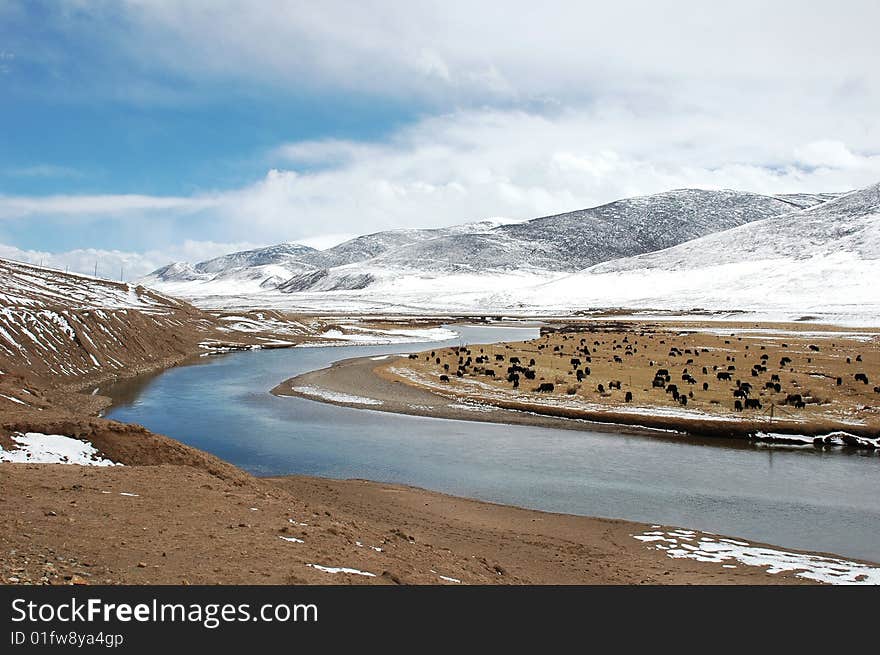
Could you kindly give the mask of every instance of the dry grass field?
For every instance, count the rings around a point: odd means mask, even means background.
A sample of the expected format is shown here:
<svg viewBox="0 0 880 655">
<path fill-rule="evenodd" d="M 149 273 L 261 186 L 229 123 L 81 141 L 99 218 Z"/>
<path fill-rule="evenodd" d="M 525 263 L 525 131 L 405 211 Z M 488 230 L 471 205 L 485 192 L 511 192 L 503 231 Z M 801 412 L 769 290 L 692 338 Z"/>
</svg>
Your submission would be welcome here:
<svg viewBox="0 0 880 655">
<path fill-rule="evenodd" d="M 424 352 L 396 364 L 389 371 L 411 384 L 421 381 L 432 387 L 492 404 L 501 399 L 527 404 L 589 410 L 602 409 L 624 413 L 698 419 L 702 416 L 753 425 L 811 434 L 837 429 L 876 438 L 880 432 L 880 333 L 870 330 L 849 331 L 819 326 L 796 325 L 662 324 L 603 322 L 545 328 L 539 338 L 527 342 L 486 345 L 469 345 Z M 402 367 L 413 373 L 401 377 Z"/>
</svg>

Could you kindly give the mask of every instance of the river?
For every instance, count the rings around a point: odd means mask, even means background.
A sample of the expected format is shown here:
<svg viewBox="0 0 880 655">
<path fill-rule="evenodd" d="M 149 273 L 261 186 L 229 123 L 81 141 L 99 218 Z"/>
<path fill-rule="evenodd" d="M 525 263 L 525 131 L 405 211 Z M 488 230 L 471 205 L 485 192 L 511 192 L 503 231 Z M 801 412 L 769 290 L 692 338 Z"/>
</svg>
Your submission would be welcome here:
<svg viewBox="0 0 880 655">
<path fill-rule="evenodd" d="M 444 343 L 300 348 L 235 353 L 210 357 L 154 375 L 118 382 L 100 390 L 115 400 L 106 417 L 136 423 L 216 455 L 256 475 L 300 474 L 336 478 L 359 478 L 408 484 L 461 496 L 543 510 L 675 525 L 753 539 L 787 547 L 823 551 L 880 562 L 880 456 L 865 452 L 757 445 L 729 440 L 695 440 L 445 420 L 341 407 L 299 398 L 273 396 L 268 391 L 284 379 L 351 357 L 418 351 Z M 455 326 L 462 336 L 445 344 L 522 340 L 537 336 L 538 328 Z"/>
</svg>

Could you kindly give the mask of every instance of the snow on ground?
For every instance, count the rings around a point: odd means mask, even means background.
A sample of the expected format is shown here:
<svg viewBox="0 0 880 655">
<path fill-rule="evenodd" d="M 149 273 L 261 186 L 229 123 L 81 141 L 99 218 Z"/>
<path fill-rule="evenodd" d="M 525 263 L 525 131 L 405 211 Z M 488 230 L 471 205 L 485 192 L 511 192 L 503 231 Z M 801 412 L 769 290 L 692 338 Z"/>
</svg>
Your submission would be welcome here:
<svg viewBox="0 0 880 655">
<path fill-rule="evenodd" d="M 53 463 L 74 464 L 94 466 L 111 466 L 122 465 L 99 456 L 97 450 L 88 442 L 61 435 L 50 435 L 30 432 L 22 434 L 13 434 L 11 437 L 18 447 L 11 450 L 4 450 L 0 447 L 0 462 L 29 463 Z"/>
<path fill-rule="evenodd" d="M 375 399 L 337 392 L 313 386 L 304 386 L 302 387 L 293 387 L 292 390 L 298 393 L 308 397 L 342 403 L 346 403 L 362 405 L 382 405 L 383 401 Z"/>
<path fill-rule="evenodd" d="M 709 534 L 679 529 L 670 531 L 654 530 L 633 536 L 637 540 L 650 544 L 652 548 L 664 551 L 670 558 L 686 558 L 702 562 L 725 563 L 729 568 L 735 562 L 749 566 L 766 567 L 767 573 L 774 574 L 792 571 L 796 576 L 824 583 L 840 585 L 859 584 L 880 585 L 880 568 L 838 558 L 800 553 L 751 544 L 747 542 L 719 537 Z"/>
<path fill-rule="evenodd" d="M 307 566 L 323 572 L 335 574 L 338 573 L 346 573 L 370 577 L 376 577 L 376 575 L 372 573 L 352 568 L 344 567 L 332 567 L 309 563 L 305 565 Z"/>
<path fill-rule="evenodd" d="M 461 583 L 461 580 L 451 577 L 445 576 L 440 574 L 436 571 L 432 569 L 431 572 L 438 576 L 441 579 L 448 582 L 457 583 Z"/>
<path fill-rule="evenodd" d="M 813 444 L 819 441 L 827 445 L 838 446 L 849 445 L 869 449 L 880 449 L 880 438 L 875 438 L 863 437 L 840 431 L 836 431 L 825 435 L 815 436 L 767 432 L 757 432 L 756 437 L 763 440 L 792 443 Z"/>
<path fill-rule="evenodd" d="M 652 268 L 617 270 L 590 269 L 573 274 L 531 271 L 514 274 L 490 271 L 470 274 L 418 276 L 403 272 L 386 272 L 386 278 L 363 290 L 289 293 L 265 292 L 254 295 L 184 295 L 199 307 L 214 309 L 272 308 L 281 311 L 329 312 L 356 314 L 399 313 L 404 314 L 468 314 L 520 316 L 550 316 L 623 308 L 638 312 L 658 312 L 644 318 L 670 319 L 693 317 L 703 320 L 795 321 L 807 315 L 815 317 L 814 322 L 858 327 L 880 326 L 880 299 L 871 280 L 880 279 L 880 260 L 860 260 L 845 252 L 802 259 L 790 258 L 714 264 L 709 261 L 697 262 L 687 271 Z"/>
<path fill-rule="evenodd" d="M 310 326 L 296 320 L 260 311 L 254 311 L 248 316 L 235 315 L 218 317 L 222 324 L 218 329 L 224 332 L 258 333 L 262 332 L 297 336 L 312 333 Z"/>
<path fill-rule="evenodd" d="M 651 267 L 617 270 L 599 267 L 516 292 L 505 291 L 486 298 L 486 306 L 492 306 L 517 301 L 523 306 L 559 311 L 606 307 L 679 310 L 698 308 L 721 310 L 744 310 L 753 315 L 793 320 L 805 315 L 814 315 L 827 322 L 876 326 L 880 315 L 880 301 L 873 280 L 880 279 L 880 260 L 862 260 L 849 253 L 836 253 L 799 259 L 794 257 L 715 264 L 708 258 L 695 261 L 690 269 L 682 270 Z"/>
<path fill-rule="evenodd" d="M 373 546 L 367 546 L 369 548 L 375 551 L 376 552 L 383 552 L 383 549 L 381 547 Z M 365 547 L 365 545 L 360 541 L 355 541 L 356 548 L 357 547 L 361 548 Z"/>
<path fill-rule="evenodd" d="M 447 328 L 421 328 L 386 330 L 355 326 L 346 326 L 346 331 L 331 329 L 319 334 L 317 338 L 329 340 L 331 344 L 339 342 L 347 344 L 362 345 L 383 345 L 443 341 L 454 339 L 459 333 Z M 312 347 L 329 345 L 326 343 L 301 344 L 301 347 Z"/>
<path fill-rule="evenodd" d="M 134 309 L 147 313 L 164 313 L 180 304 L 178 301 L 143 287 L 80 274 L 71 274 L 52 269 L 0 258 L 0 270 L 3 274 L 3 286 L 0 290 L 0 306 L 27 307 L 33 310 L 40 308 L 65 307 L 77 309 L 96 309 L 111 310 Z"/>
<path fill-rule="evenodd" d="M 735 330 L 736 336 L 746 338 L 763 339 L 781 339 L 794 336 L 809 339 L 848 339 L 861 342 L 869 342 L 876 338 L 880 338 L 880 334 L 870 331 L 860 332 L 856 331 L 826 330 L 803 330 L 774 328 L 739 328 Z M 687 327 L 683 332 L 695 332 L 706 333 L 721 336 L 732 334 L 731 328 L 704 326 Z"/>
</svg>

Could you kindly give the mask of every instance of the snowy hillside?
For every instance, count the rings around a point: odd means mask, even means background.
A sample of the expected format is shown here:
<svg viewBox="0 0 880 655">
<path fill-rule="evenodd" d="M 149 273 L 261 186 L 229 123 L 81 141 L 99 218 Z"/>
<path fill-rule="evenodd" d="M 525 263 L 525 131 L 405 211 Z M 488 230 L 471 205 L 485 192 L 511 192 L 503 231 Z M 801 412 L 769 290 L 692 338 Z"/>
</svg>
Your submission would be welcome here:
<svg viewBox="0 0 880 655">
<path fill-rule="evenodd" d="M 880 255 L 880 183 L 800 212 L 789 213 L 705 237 L 664 250 L 598 265 L 590 269 L 591 273 L 617 272 L 645 268 L 680 270 L 737 262 L 791 258 L 800 260 L 839 253 L 849 253 L 860 259 L 877 259 Z"/>
<path fill-rule="evenodd" d="M 531 272 L 540 274 L 574 272 L 600 262 L 654 251 L 723 230 L 825 201 L 822 195 L 767 196 L 735 191 L 711 191 L 684 189 L 647 196 L 622 200 L 597 207 L 511 224 L 487 221 L 439 229 L 387 231 L 359 237 L 322 252 L 292 243 L 229 255 L 194 265 L 178 263 L 167 266 L 142 279 L 142 283 L 195 300 L 215 296 L 254 295 L 274 290 L 283 294 L 369 290 L 381 293 L 382 286 L 412 275 L 424 278 L 453 275 L 486 274 L 495 277 Z"/>
<path fill-rule="evenodd" d="M 497 294 L 486 302 L 503 303 L 517 302 L 548 308 L 580 308 L 610 306 L 686 309 L 690 308 L 735 309 L 802 314 L 835 314 L 870 317 L 880 317 L 880 293 L 876 287 L 880 276 L 880 183 L 814 207 L 713 234 L 664 250 L 596 265 L 582 272 L 511 295 Z"/>
<path fill-rule="evenodd" d="M 518 241 L 548 248 L 553 254 L 551 260 L 533 263 L 549 270 L 577 270 L 601 262 L 666 248 L 689 240 L 803 207 L 804 203 L 793 200 L 728 190 L 714 191 L 691 189 L 681 189 L 658 194 L 621 200 L 590 209 L 536 219 L 523 224 L 498 228 L 507 236 Z"/>
<path fill-rule="evenodd" d="M 54 309 L 60 306 L 73 309 L 135 309 L 149 313 L 163 313 L 183 307 L 187 304 L 144 287 L 76 274 L 70 274 L 51 269 L 0 258 L 0 309 L 15 306 L 35 309 Z"/>
<path fill-rule="evenodd" d="M 185 262 L 175 262 L 155 271 L 141 280 L 142 284 L 187 297 L 196 297 L 215 294 L 224 295 L 258 293 L 264 290 L 277 288 L 285 293 L 310 288 L 317 290 L 362 288 L 372 282 L 373 278 L 366 272 L 356 271 L 351 275 L 344 270 L 337 276 L 328 274 L 337 268 L 381 258 L 384 254 L 423 242 L 430 242 L 444 237 L 485 233 L 510 221 L 488 220 L 445 228 L 391 230 L 360 236 L 323 251 L 293 243 L 287 243 L 226 255 L 193 265 Z"/>
<path fill-rule="evenodd" d="M 880 279 L 880 184 L 847 194 L 799 194 L 772 198 L 727 192 L 678 192 L 622 201 L 583 212 L 544 218 L 476 233 L 412 240 L 366 260 L 294 277 L 275 288 L 244 294 L 222 285 L 195 286 L 188 289 L 203 307 L 268 307 L 314 311 L 419 313 L 546 314 L 617 308 L 687 311 L 695 309 L 747 312 L 738 316 L 789 319 L 810 315 L 833 321 L 872 324 L 880 322 L 880 298 L 875 281 Z M 733 226 L 667 248 L 601 262 L 573 273 L 530 265 L 555 251 L 555 234 L 575 235 L 582 222 L 616 229 L 612 216 L 629 221 L 632 231 L 647 235 L 641 243 L 661 244 L 668 238 L 658 226 L 678 226 L 676 234 L 689 235 L 712 224 Z M 501 256 L 521 262 L 516 266 L 485 269 L 480 263 Z M 753 216 L 783 207 L 783 213 L 747 221 Z M 716 214 L 713 220 L 691 210 L 691 205 Z M 530 259 L 512 256 L 529 243 Z M 549 236 L 540 236 L 534 225 L 546 225 Z M 512 235 L 532 234 L 533 242 Z M 725 206 L 732 215 L 718 217 Z"/>
<path fill-rule="evenodd" d="M 160 294 L 140 286 L 109 281 L 0 259 L 0 383 L 12 372 L 40 376 L 51 381 L 95 373 L 114 371 L 147 362 L 155 351 L 175 353 L 184 351 L 182 335 L 211 325 L 207 316 L 187 303 Z M 14 397 L 19 404 L 29 403 L 19 395 Z"/>
<path fill-rule="evenodd" d="M 321 255 L 320 251 L 298 244 L 285 243 L 264 248 L 228 254 L 193 265 L 182 262 L 177 262 L 159 269 L 142 280 L 143 283 L 155 288 L 167 283 L 184 282 L 206 282 L 225 283 L 246 289 L 261 288 L 271 288 L 298 274 L 314 271 L 319 268 L 315 262 L 319 262 Z"/>
</svg>

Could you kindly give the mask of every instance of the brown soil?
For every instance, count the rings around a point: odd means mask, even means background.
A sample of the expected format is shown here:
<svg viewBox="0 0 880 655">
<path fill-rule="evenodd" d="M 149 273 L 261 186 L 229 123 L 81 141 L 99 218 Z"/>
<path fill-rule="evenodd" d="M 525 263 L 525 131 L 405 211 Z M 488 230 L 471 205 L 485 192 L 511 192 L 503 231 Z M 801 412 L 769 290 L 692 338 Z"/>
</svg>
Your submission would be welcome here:
<svg viewBox="0 0 880 655">
<path fill-rule="evenodd" d="M 0 576 L 5 583 L 98 584 L 216 584 L 457 584 L 441 575 L 469 584 L 583 583 L 602 584 L 677 583 L 747 584 L 805 583 L 791 574 L 769 575 L 757 567 L 722 568 L 719 564 L 671 559 L 635 540 L 632 535 L 651 528 L 643 524 L 544 513 L 466 500 L 406 487 L 360 481 L 338 481 L 303 478 L 256 479 L 243 475 L 236 481 L 214 475 L 199 466 L 161 465 L 98 468 L 69 465 L 1 464 L 3 521 L 0 525 Z M 376 577 L 319 571 L 308 564 L 350 568 L 371 573 Z"/>
</svg>

